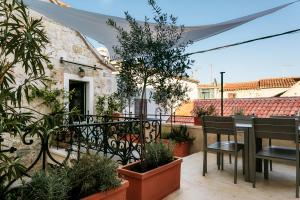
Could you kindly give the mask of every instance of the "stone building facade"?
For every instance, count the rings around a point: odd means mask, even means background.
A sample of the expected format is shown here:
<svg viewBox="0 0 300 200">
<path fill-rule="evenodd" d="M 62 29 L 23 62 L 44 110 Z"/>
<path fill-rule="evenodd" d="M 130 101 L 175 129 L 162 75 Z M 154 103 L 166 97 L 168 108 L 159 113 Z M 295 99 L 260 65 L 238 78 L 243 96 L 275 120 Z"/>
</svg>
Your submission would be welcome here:
<svg viewBox="0 0 300 200">
<path fill-rule="evenodd" d="M 95 114 L 95 105 L 97 96 L 105 94 L 110 94 L 116 90 L 116 84 L 114 72 L 115 68 L 101 56 L 97 50 L 92 46 L 84 36 L 77 32 L 61 25 L 45 17 L 34 11 L 30 10 L 30 16 L 34 18 L 41 18 L 47 35 L 50 42 L 46 48 L 46 52 L 50 59 L 52 65 L 53 65 L 52 69 L 46 69 L 46 75 L 50 77 L 54 82 L 49 89 L 64 89 L 65 92 L 75 88 L 77 95 L 74 95 L 74 102 L 78 104 L 82 105 L 82 113 L 87 114 Z M 17 80 L 21 81 L 24 77 L 23 72 L 19 67 L 15 67 L 14 72 Z M 29 106 L 38 107 L 42 113 L 48 112 L 44 107 L 39 104 L 41 102 L 37 102 Z M 79 71 L 84 70 L 84 76 L 79 76 Z M 70 61 L 73 63 L 65 62 L 61 62 L 61 58 L 66 61 Z M 70 99 L 64 99 L 67 104 Z M 91 66 L 96 68 L 86 67 Z"/>
</svg>

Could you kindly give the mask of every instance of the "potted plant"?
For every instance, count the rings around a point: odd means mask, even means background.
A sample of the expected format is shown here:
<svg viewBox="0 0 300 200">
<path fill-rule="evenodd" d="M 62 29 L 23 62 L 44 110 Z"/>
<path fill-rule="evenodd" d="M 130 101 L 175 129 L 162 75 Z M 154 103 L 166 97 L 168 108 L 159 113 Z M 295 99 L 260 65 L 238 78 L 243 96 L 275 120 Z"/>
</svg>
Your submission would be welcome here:
<svg viewBox="0 0 300 200">
<path fill-rule="evenodd" d="M 127 195 L 127 200 L 156 200 L 161 199 L 180 187 L 180 179 L 181 159 L 173 159 L 172 150 L 161 142 L 157 144 L 146 144 L 146 132 L 145 123 L 147 116 L 147 105 L 145 100 L 155 100 L 160 103 L 168 98 L 161 96 L 168 94 L 164 91 L 173 91 L 174 87 L 180 86 L 177 80 L 184 81 L 188 76 L 187 71 L 193 63 L 189 56 L 185 53 L 186 47 L 191 43 L 187 42 L 183 43 L 181 39 L 184 32 L 183 27 L 179 29 L 176 22 L 176 17 L 162 12 L 155 0 L 147 0 L 154 13 L 153 19 L 155 23 L 149 23 L 148 16 L 143 23 L 140 23 L 126 11 L 125 15 L 130 29 L 126 30 L 119 25 L 112 19 L 108 19 L 107 24 L 117 31 L 119 35 L 118 40 L 119 44 L 113 48 L 115 53 L 115 58 L 120 60 L 120 68 L 118 76 L 118 89 L 124 89 L 122 85 L 126 85 L 137 90 L 140 101 L 135 106 L 140 109 L 137 114 L 140 122 L 139 143 L 140 161 L 125 166 L 119 169 L 119 175 L 130 181 L 130 184 Z M 162 188 L 157 188 L 157 183 L 161 183 Z M 148 85 L 152 87 L 149 95 Z"/>
<path fill-rule="evenodd" d="M 30 181 L 26 183 L 19 187 L 14 188 L 13 190 L 8 193 L 6 199 L 17 200 L 30 200 L 34 199 L 53 200 L 68 200 L 68 192 L 70 189 L 70 187 L 67 175 L 61 170 L 55 169 L 53 170 L 49 170 L 49 172 L 41 171 L 34 173 Z"/>
<path fill-rule="evenodd" d="M 194 117 L 194 125 L 202 125 L 202 121 L 201 120 L 202 116 L 213 115 L 215 115 L 216 111 L 215 106 L 213 105 L 211 105 L 207 107 L 199 106 L 194 107 L 193 111 L 191 112 Z"/>
<path fill-rule="evenodd" d="M 171 132 L 171 133 L 166 136 L 166 139 L 163 140 L 165 144 L 171 145 L 173 148 L 173 155 L 179 157 L 184 157 L 189 155 L 190 153 L 190 147 L 194 139 L 195 138 L 190 137 L 188 131 L 187 126 L 180 125 L 182 126 L 174 128 L 173 128 Z M 175 143 L 175 145 L 172 144 Z"/>
<path fill-rule="evenodd" d="M 122 114 L 121 114 L 124 108 L 125 104 L 123 100 L 118 93 L 114 93 L 110 95 L 105 95 L 99 96 L 97 97 L 96 106 L 96 112 L 98 116 L 104 116 L 106 115 L 111 118 L 109 119 L 112 121 L 119 121 Z"/>
<path fill-rule="evenodd" d="M 126 132 L 124 137 L 126 138 L 123 138 L 127 141 L 129 141 L 136 142 L 136 143 L 140 142 L 139 139 L 140 134 L 139 134 L 141 129 L 140 127 L 140 123 L 136 123 L 132 122 L 132 125 L 129 131 L 131 132 Z"/>
<path fill-rule="evenodd" d="M 86 155 L 81 158 L 79 162 L 75 162 L 73 166 L 66 171 L 68 175 L 71 188 L 69 195 L 71 199 L 93 200 L 126 200 L 126 191 L 129 185 L 128 181 L 123 181 L 118 177 L 117 172 L 117 163 L 107 158 L 95 155 Z"/>
<path fill-rule="evenodd" d="M 71 166 L 58 167 L 53 170 L 49 170 L 47 173 L 43 171 L 34 174 L 30 181 L 11 194 L 14 198 L 15 196 L 19 197 L 11 199 L 24 200 L 40 199 L 47 200 L 101 200 L 126 200 L 126 191 L 129 185 L 128 181 L 122 181 L 117 174 L 117 169 L 118 165 L 110 159 L 94 155 L 85 155 L 78 161 L 73 161 Z"/>
<path fill-rule="evenodd" d="M 164 144 L 160 141 L 161 142 L 147 144 L 143 162 L 139 161 L 126 165 L 118 169 L 119 176 L 129 181 L 130 184 L 127 193 L 127 200 L 159 200 L 163 198 L 174 191 L 180 188 L 180 177 L 182 158 L 174 158 L 170 146 Z M 160 184 L 159 189 L 157 186 L 158 182 Z"/>
</svg>

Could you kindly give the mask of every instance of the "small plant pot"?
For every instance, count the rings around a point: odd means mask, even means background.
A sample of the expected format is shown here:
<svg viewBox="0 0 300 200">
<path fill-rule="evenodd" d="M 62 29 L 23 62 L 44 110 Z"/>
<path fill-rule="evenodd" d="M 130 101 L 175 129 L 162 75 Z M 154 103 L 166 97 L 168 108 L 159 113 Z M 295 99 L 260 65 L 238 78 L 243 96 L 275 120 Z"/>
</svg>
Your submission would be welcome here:
<svg viewBox="0 0 300 200">
<path fill-rule="evenodd" d="M 190 155 L 190 150 L 191 142 L 187 141 L 185 142 L 176 142 L 174 146 L 173 153 L 174 156 L 179 157 L 184 157 Z M 163 140 L 164 144 L 168 145 L 169 144 L 169 140 L 165 139 Z"/>
<path fill-rule="evenodd" d="M 57 147 L 64 149 L 68 149 L 71 145 L 69 143 L 63 142 L 58 142 L 57 145 Z"/>
<path fill-rule="evenodd" d="M 159 167 L 151 170 L 144 173 L 135 172 L 131 170 L 134 166 L 139 164 L 140 161 L 135 162 L 118 169 L 119 176 L 129 181 L 130 185 L 127 191 L 127 200 L 160 200 L 180 188 L 180 178 L 182 158 L 176 158 L 175 160 L 169 163 Z"/>
<path fill-rule="evenodd" d="M 129 182 L 125 180 L 125 181 L 122 182 L 121 186 L 120 186 L 117 188 L 104 192 L 100 192 L 89 196 L 81 199 L 82 200 L 126 200 L 126 193 L 129 186 Z"/>
<path fill-rule="evenodd" d="M 135 134 L 126 134 L 125 136 L 127 141 L 131 141 L 137 143 L 139 143 L 139 135 Z"/>
<path fill-rule="evenodd" d="M 119 113 L 113 113 L 112 116 L 112 120 L 115 121 L 120 121 L 121 114 Z"/>
<path fill-rule="evenodd" d="M 201 126 L 202 126 L 202 120 L 198 117 L 194 117 L 194 125 Z"/>
</svg>

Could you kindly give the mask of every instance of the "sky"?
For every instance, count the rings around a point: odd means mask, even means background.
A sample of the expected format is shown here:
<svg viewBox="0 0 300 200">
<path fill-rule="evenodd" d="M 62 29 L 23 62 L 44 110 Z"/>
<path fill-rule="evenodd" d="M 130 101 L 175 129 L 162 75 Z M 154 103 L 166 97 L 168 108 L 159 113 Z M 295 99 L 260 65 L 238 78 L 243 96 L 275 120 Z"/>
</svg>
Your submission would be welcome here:
<svg viewBox="0 0 300 200">
<path fill-rule="evenodd" d="M 202 83 L 210 83 L 215 77 L 219 82 L 221 70 L 226 72 L 224 78 L 225 82 L 239 82 L 256 80 L 264 78 L 281 77 L 300 77 L 300 33 L 296 33 L 267 40 L 265 40 L 212 52 L 194 55 L 191 58 L 196 61 L 189 72 L 192 77 L 198 79 Z M 251 14 L 274 7 L 293 1 L 294 0 L 183 0 L 157 0 L 157 4 L 162 8 L 162 11 L 178 17 L 178 24 L 187 26 L 196 25 L 201 25 L 217 23 Z M 300 2 L 299 2 L 270 15 L 258 19 L 234 29 L 210 38 L 192 44 L 187 50 L 187 52 L 199 51 L 263 36 L 275 34 L 291 30 L 300 28 Z M 137 19 L 143 20 L 145 16 L 152 17 L 153 13 L 146 0 L 62 0 L 75 8 L 115 16 L 124 17 L 124 12 L 127 11 Z"/>
</svg>

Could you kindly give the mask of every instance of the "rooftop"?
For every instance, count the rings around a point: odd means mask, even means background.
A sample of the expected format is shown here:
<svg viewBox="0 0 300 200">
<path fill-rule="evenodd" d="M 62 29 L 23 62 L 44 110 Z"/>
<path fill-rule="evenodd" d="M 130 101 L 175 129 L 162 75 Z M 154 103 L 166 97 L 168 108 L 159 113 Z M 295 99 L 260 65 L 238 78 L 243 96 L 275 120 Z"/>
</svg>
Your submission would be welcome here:
<svg viewBox="0 0 300 200">
<path fill-rule="evenodd" d="M 224 86 L 224 90 L 226 91 L 245 90 L 261 89 L 276 88 L 289 88 L 296 84 L 299 80 L 300 82 L 300 77 L 284 77 L 280 78 L 276 78 L 262 79 L 255 81 L 246 82 L 232 83 L 225 83 Z M 215 88 L 220 87 L 219 85 L 217 86 L 214 84 L 201 84 L 200 83 L 199 88 Z"/>
<path fill-rule="evenodd" d="M 253 98 L 231 99 L 224 99 L 224 116 L 229 116 L 234 114 L 234 110 L 238 109 L 242 109 L 245 115 L 255 115 L 259 117 L 282 116 L 293 116 L 297 114 L 300 109 L 300 97 L 274 97 L 270 98 Z M 217 114 L 220 115 L 221 112 L 220 99 L 211 99 L 207 100 L 195 100 L 191 102 L 184 104 L 176 110 L 176 115 L 191 116 L 192 109 L 196 106 L 207 107 L 211 105 L 214 105 Z M 193 117 L 176 117 L 176 121 L 183 121 L 186 123 L 193 123 Z"/>
<path fill-rule="evenodd" d="M 282 116 L 291 116 L 296 115 L 300 108 L 300 97 L 277 97 L 279 98 L 273 97 L 275 98 L 259 98 L 237 99 L 224 99 L 224 115 L 229 116 L 234 114 L 233 111 L 238 108 L 243 110 L 245 115 L 255 115 L 259 117 Z M 217 114 L 221 114 L 221 103 L 219 99 L 215 99 L 211 100 L 194 100 L 194 106 L 202 106 L 207 107 L 210 105 L 214 105 L 216 109 Z"/>
</svg>

